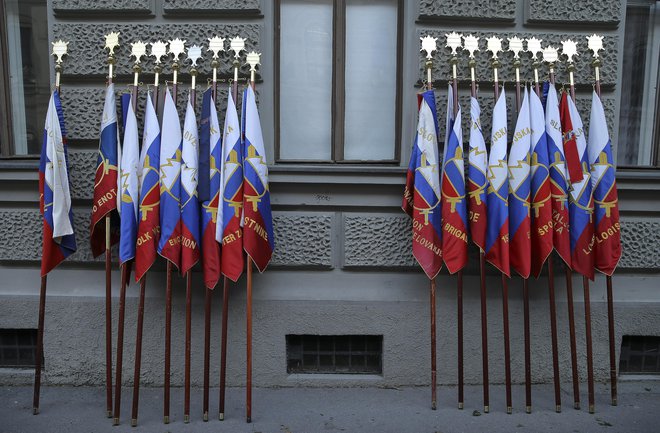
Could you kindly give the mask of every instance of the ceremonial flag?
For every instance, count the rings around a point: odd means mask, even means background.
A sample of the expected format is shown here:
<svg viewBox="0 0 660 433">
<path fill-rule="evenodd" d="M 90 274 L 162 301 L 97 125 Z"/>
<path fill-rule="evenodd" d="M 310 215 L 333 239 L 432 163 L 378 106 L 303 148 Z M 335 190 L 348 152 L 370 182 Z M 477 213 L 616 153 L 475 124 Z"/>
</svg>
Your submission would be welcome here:
<svg viewBox="0 0 660 433">
<path fill-rule="evenodd" d="M 467 206 L 465 198 L 465 185 L 461 113 L 460 104 L 457 110 L 456 119 L 453 118 L 454 103 L 452 86 L 448 85 L 447 112 L 447 124 L 441 184 L 442 244 L 443 258 L 448 270 L 452 274 L 462 269 L 467 262 Z"/>
<path fill-rule="evenodd" d="M 591 166 L 591 178 L 593 189 L 595 224 L 595 269 L 609 276 L 613 274 L 622 254 L 620 235 L 620 230 L 618 198 L 610 139 L 602 102 L 594 90 L 592 98 L 592 105 L 590 119 L 590 128 L 588 140 L 588 153 Z"/>
<path fill-rule="evenodd" d="M 106 249 L 105 241 L 106 237 L 104 217 L 118 208 L 117 186 L 121 151 L 120 146 L 116 108 L 114 84 L 110 83 L 106 88 L 104 105 L 102 117 L 97 164 L 95 175 L 90 231 L 90 240 L 92 253 L 94 257 L 101 255 Z M 116 226 L 111 228 L 111 244 L 115 244 L 119 239 Z"/>
<path fill-rule="evenodd" d="M 552 209 L 549 170 L 549 163 L 547 135 L 545 131 L 545 116 L 541 100 L 535 92 L 530 92 L 530 117 L 532 152 L 531 157 L 531 271 L 534 276 L 538 277 L 546 260 L 552 252 L 553 247 L 552 236 Z"/>
<path fill-rule="evenodd" d="M 467 186 L 469 199 L 468 203 L 470 227 L 470 231 L 473 242 L 484 252 L 486 245 L 487 215 L 486 207 L 488 182 L 486 172 L 487 174 L 488 157 L 485 143 L 482 132 L 480 120 L 480 108 L 477 98 L 471 97 L 471 122 L 469 144 L 469 150 L 468 181 Z"/>
<path fill-rule="evenodd" d="M 519 110 L 508 161 L 509 179 L 509 193 L 508 197 L 510 240 L 509 246 L 511 267 L 523 278 L 528 278 L 531 270 L 531 247 L 530 192 L 531 185 L 530 178 L 530 163 L 531 133 L 528 90 L 525 85 L 523 100 Z"/>
<path fill-rule="evenodd" d="M 198 262 L 200 257 L 200 212 L 197 194 L 198 172 L 198 135 L 196 118 L 191 98 L 189 97 L 185 116 L 181 159 L 182 157 L 181 168 L 181 272 L 184 274 Z"/>
<path fill-rule="evenodd" d="M 76 251 L 76 242 L 73 227 L 73 215 L 71 203 L 67 165 L 66 131 L 59 94 L 56 89 L 51 96 L 46 117 L 39 171 L 40 212 L 43 218 L 43 243 L 41 269 L 41 276 L 45 276 L 60 263 Z"/>
<path fill-rule="evenodd" d="M 509 192 L 507 154 L 507 114 L 505 93 L 503 89 L 493 109 L 492 123 L 491 144 L 488 167 L 488 178 L 489 184 L 487 196 L 487 226 L 485 259 L 507 276 L 510 276 L 509 255 L 509 227 L 508 196 Z"/>
<path fill-rule="evenodd" d="M 578 165 L 583 169 L 582 177 L 580 181 L 570 183 L 569 196 L 569 219 L 572 269 L 593 280 L 594 276 L 594 233 L 592 184 L 590 176 L 590 168 L 586 139 L 580 115 L 572 99 L 563 94 L 568 109 L 561 111 L 561 120 L 565 147 L 568 141 L 575 141 L 578 160 L 570 162 L 570 153 L 566 155 L 568 165 Z"/>
<path fill-rule="evenodd" d="M 221 265 L 221 273 L 236 283 L 243 271 L 244 260 L 242 240 L 243 230 L 241 223 L 243 212 L 243 156 L 240 124 L 235 104 L 229 88 L 223 136 L 221 177 L 219 196 L 221 200 L 218 206 L 218 215 L 215 239 L 222 244 Z"/>
<path fill-rule="evenodd" d="M 434 92 L 430 90 L 418 96 L 419 114 L 417 130 L 413 146 L 404 193 L 402 208 L 413 220 L 413 254 L 430 280 L 435 278 L 442 267 L 442 219 L 441 207 L 439 207 L 441 194 L 440 185 L 438 144 L 437 140 L 438 130 Z"/>
<path fill-rule="evenodd" d="M 567 196 L 568 186 L 567 180 L 568 176 L 566 169 L 562 140 L 561 121 L 556 89 L 554 85 L 550 84 L 547 95 L 545 116 L 548 150 L 552 212 L 553 234 L 553 246 L 566 265 L 571 266 L 571 260 L 569 226 L 568 200 Z"/>
<path fill-rule="evenodd" d="M 160 220 L 161 234 L 158 249 L 158 253 L 178 268 L 181 269 L 181 156 L 182 136 L 179 117 L 169 89 L 167 88 L 164 102 L 162 125 L 162 135 L 160 157 Z"/>
<path fill-rule="evenodd" d="M 212 90 L 208 89 L 203 96 L 202 106 L 200 144 L 200 170 L 201 170 L 202 151 L 209 154 L 205 157 L 209 162 L 209 173 L 205 176 L 209 184 L 206 188 L 208 196 L 202 203 L 201 227 L 202 239 L 202 267 L 205 286 L 210 289 L 214 288 L 219 281 L 221 272 L 220 265 L 220 245 L 215 238 L 220 187 L 220 163 L 222 155 L 221 144 L 221 135 L 215 103 L 212 97 Z M 198 190 L 201 194 L 203 176 L 200 172 Z"/>
<path fill-rule="evenodd" d="M 124 133 L 124 145 L 121 159 L 119 187 L 121 202 L 119 210 L 120 214 L 120 234 L 119 258 L 121 265 L 135 257 L 136 249 L 138 217 L 138 207 L 139 201 L 138 192 L 139 188 L 138 184 L 139 162 L 139 144 L 137 120 L 133 109 L 133 105 L 129 103 Z"/>
<path fill-rule="evenodd" d="M 160 201 L 159 181 L 161 136 L 157 117 L 150 93 L 147 94 L 142 146 L 140 158 L 140 163 L 141 170 L 139 178 L 140 190 L 139 223 L 136 249 L 135 272 L 136 282 L 144 275 L 155 262 L 160 235 L 159 207 Z"/>
<path fill-rule="evenodd" d="M 580 160 L 578 145 L 576 141 L 575 131 L 571 122 L 571 117 L 569 111 L 570 104 L 569 103 L 570 98 L 566 92 L 562 92 L 559 108 L 561 120 L 563 141 L 563 146 L 567 170 L 569 177 L 569 184 L 580 182 L 583 178 L 583 171 L 579 162 Z"/>
<path fill-rule="evenodd" d="M 265 149 L 255 95 L 252 87 L 248 86 L 243 93 L 242 124 L 244 171 L 243 200 L 243 247 L 246 253 L 253 261 L 260 272 L 265 270 L 270 260 L 275 247 L 274 240 L 272 217 Z"/>
</svg>

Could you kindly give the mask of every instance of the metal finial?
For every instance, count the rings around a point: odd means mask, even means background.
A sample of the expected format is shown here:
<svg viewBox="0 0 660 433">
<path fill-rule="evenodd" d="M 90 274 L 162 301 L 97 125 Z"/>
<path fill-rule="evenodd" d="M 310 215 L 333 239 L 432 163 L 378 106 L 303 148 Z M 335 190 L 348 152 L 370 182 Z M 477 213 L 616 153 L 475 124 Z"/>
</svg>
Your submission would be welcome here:
<svg viewBox="0 0 660 433">
<path fill-rule="evenodd" d="M 420 51 L 426 51 L 426 58 L 430 60 L 433 58 L 433 52 L 437 50 L 437 38 L 428 35 L 421 38 L 421 47 Z"/>
<path fill-rule="evenodd" d="M 552 64 L 556 62 L 558 59 L 558 52 L 556 48 L 551 46 L 549 46 L 543 49 L 543 60 L 548 63 Z"/>
<path fill-rule="evenodd" d="M 538 55 L 538 54 L 543 52 L 542 45 L 541 47 L 542 40 L 535 37 L 531 37 L 533 38 L 526 39 L 527 45 L 527 51 L 531 53 L 532 59 L 536 60 Z"/>
<path fill-rule="evenodd" d="M 475 57 L 475 53 L 479 51 L 479 38 L 474 36 L 470 34 L 464 37 L 464 49 L 469 52 L 469 57 L 472 59 L 476 58 Z"/>
<path fill-rule="evenodd" d="M 191 62 L 191 66 L 192 68 L 196 68 L 196 64 L 198 60 L 202 57 L 201 49 L 202 48 L 196 45 L 194 45 L 188 49 L 188 58 Z"/>
<path fill-rule="evenodd" d="M 512 51 L 514 55 L 514 59 L 519 59 L 519 53 L 524 50 L 523 44 L 523 40 L 515 36 L 508 39 L 509 45 L 509 50 Z"/>
<path fill-rule="evenodd" d="M 218 36 L 214 36 L 214 37 L 208 39 L 209 43 L 209 47 L 208 47 L 207 51 L 212 51 L 213 53 L 213 59 L 218 59 L 219 54 L 218 53 L 222 51 L 224 51 L 224 43 L 225 39 Z"/>
<path fill-rule="evenodd" d="M 254 51 L 252 51 L 247 54 L 246 58 L 246 62 L 250 65 L 250 70 L 252 71 L 256 71 L 256 66 L 260 64 L 260 58 L 261 54 Z"/>
<path fill-rule="evenodd" d="M 107 48 L 109 51 L 109 56 L 112 57 L 114 56 L 114 50 L 118 45 L 119 47 L 119 32 L 112 32 L 107 35 L 105 35 L 105 44 L 104 48 Z"/>
<path fill-rule="evenodd" d="M 56 56 L 56 65 L 61 65 L 63 56 L 67 54 L 68 46 L 69 42 L 65 42 L 61 39 L 52 43 L 52 55 Z"/>
<path fill-rule="evenodd" d="M 498 37 L 494 36 L 487 38 L 487 50 L 492 52 L 492 58 L 497 60 L 498 56 L 498 52 L 503 51 L 502 48 L 502 39 Z"/>
<path fill-rule="evenodd" d="M 587 37 L 588 44 L 588 48 L 593 51 L 593 57 L 598 59 L 599 55 L 598 51 L 599 51 L 603 49 L 603 36 L 602 36 L 594 34 L 592 35 Z"/>
<path fill-rule="evenodd" d="M 151 43 L 151 56 L 155 56 L 155 64 L 158 64 L 157 65 L 161 63 L 161 57 L 165 56 L 167 53 L 167 43 L 166 43 L 159 40 L 156 42 Z"/>
<path fill-rule="evenodd" d="M 141 57 L 142 57 L 146 55 L 146 44 L 141 41 L 138 41 L 131 44 L 131 56 L 135 58 L 135 62 L 133 63 L 137 64 L 141 63 Z"/>
<path fill-rule="evenodd" d="M 171 55 L 172 53 L 174 58 L 174 62 L 178 62 L 179 56 L 185 52 L 185 40 L 182 40 L 178 38 L 169 41 L 169 52 Z"/>
<path fill-rule="evenodd" d="M 240 37 L 241 36 L 237 36 L 231 39 L 230 40 L 230 49 L 235 52 L 234 53 L 234 59 L 238 59 L 240 55 L 240 52 L 244 50 L 245 46 L 245 39 Z"/>
<path fill-rule="evenodd" d="M 457 55 L 457 51 L 462 45 L 462 35 L 455 32 L 451 32 L 451 33 L 445 35 L 447 39 L 447 41 L 446 46 L 450 48 L 451 49 L 451 53 L 454 57 L 455 56 Z"/>
<path fill-rule="evenodd" d="M 567 59 L 568 63 L 573 63 L 574 59 L 572 58 L 579 55 L 577 51 L 577 43 L 569 39 L 565 41 L 562 41 L 562 48 L 563 54 L 567 56 Z"/>
</svg>

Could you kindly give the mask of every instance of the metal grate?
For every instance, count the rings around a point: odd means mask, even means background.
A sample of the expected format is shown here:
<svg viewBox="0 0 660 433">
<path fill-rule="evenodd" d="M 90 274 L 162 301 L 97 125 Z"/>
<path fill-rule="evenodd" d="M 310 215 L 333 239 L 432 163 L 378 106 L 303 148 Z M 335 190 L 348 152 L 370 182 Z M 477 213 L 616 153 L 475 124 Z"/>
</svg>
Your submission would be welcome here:
<svg viewBox="0 0 660 433">
<path fill-rule="evenodd" d="M 287 373 L 293 373 L 369 374 L 382 374 L 382 335 L 286 335 L 287 355 Z"/>
<path fill-rule="evenodd" d="M 660 374 L 660 336 L 623 336 L 621 349 L 619 370 L 621 374 Z"/>
<path fill-rule="evenodd" d="M 37 329 L 0 329 L 0 367 L 17 367 L 26 368 L 35 366 L 36 355 Z"/>
</svg>

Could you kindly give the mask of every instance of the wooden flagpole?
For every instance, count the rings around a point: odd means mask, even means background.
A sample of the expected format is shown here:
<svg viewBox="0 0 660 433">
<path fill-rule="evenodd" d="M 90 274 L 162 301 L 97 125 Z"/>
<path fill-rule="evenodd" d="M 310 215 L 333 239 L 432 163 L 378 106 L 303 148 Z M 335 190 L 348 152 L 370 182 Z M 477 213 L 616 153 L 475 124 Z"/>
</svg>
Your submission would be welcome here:
<svg viewBox="0 0 660 433">
<path fill-rule="evenodd" d="M 117 337 L 116 356 L 115 391 L 115 395 L 113 425 L 119 425 L 121 401 L 121 389 L 123 358 L 123 345 L 125 314 L 125 304 L 127 280 L 128 280 L 130 271 L 130 261 L 121 265 L 121 284 L 119 306 L 118 328 Z"/>
<path fill-rule="evenodd" d="M 223 422 L 224 418 L 226 377 L 227 341 L 228 315 L 229 289 L 229 280 L 227 277 L 223 277 L 223 297 L 222 312 L 221 335 L 221 354 L 220 377 L 219 402 L 219 420 Z"/>
</svg>

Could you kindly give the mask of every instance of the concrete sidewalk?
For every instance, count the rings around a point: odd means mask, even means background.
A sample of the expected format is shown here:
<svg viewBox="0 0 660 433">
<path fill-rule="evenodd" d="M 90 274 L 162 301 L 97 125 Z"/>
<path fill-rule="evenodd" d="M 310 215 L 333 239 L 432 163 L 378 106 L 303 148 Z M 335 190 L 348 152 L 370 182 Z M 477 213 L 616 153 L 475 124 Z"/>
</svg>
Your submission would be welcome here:
<svg viewBox="0 0 660 433">
<path fill-rule="evenodd" d="M 563 432 L 573 433 L 604 432 L 648 433 L 660 431 L 660 381 L 621 382 L 619 388 L 619 406 L 609 406 L 609 388 L 597 385 L 596 414 L 587 413 L 586 384 L 581 385 L 583 411 L 574 410 L 570 385 L 562 389 L 563 413 L 555 413 L 552 386 L 536 384 L 533 388 L 533 414 L 524 414 L 524 386 L 514 386 L 514 414 L 505 414 L 504 386 L 490 386 L 491 414 L 482 414 L 482 386 L 468 386 L 465 390 L 465 410 L 456 410 L 456 387 L 439 387 L 437 411 L 430 410 L 430 391 L 427 387 L 392 389 L 366 388 L 309 388 L 253 389 L 253 423 L 245 424 L 244 388 L 228 388 L 225 422 L 217 421 L 218 389 L 211 389 L 211 421 L 204 423 L 201 419 L 202 389 L 192 389 L 190 424 L 183 424 L 183 389 L 172 388 L 171 424 L 162 424 L 162 388 L 141 388 L 139 427 L 130 428 L 131 394 L 133 388 L 127 387 L 123 391 L 121 426 L 113 427 L 110 419 L 105 418 L 105 394 L 102 388 L 76 387 L 42 387 L 41 412 L 38 416 L 32 415 L 32 389 L 28 387 L 0 387 L 0 433 L 95 432 L 253 432 L 272 433 L 348 432 L 383 433 L 425 432 L 434 433 L 467 432 Z"/>
</svg>

